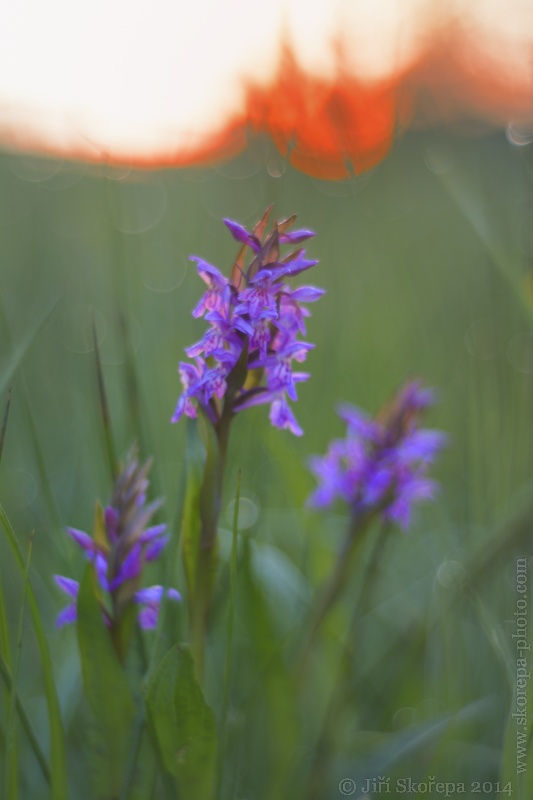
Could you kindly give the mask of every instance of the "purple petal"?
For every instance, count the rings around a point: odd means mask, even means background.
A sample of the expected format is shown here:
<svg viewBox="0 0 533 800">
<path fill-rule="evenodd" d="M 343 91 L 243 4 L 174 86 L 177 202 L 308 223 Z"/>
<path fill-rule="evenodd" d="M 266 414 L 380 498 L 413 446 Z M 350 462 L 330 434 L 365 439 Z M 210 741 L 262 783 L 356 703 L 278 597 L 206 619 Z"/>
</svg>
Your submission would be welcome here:
<svg viewBox="0 0 533 800">
<path fill-rule="evenodd" d="M 377 506 L 384 497 L 394 481 L 394 472 L 391 467 L 383 466 L 377 466 L 371 465 L 366 474 L 363 473 L 361 479 L 363 483 L 362 502 L 368 507 Z"/>
<path fill-rule="evenodd" d="M 404 530 L 408 530 L 411 520 L 411 505 L 405 498 L 399 497 L 394 503 L 385 510 L 384 517 L 399 525 Z"/>
<path fill-rule="evenodd" d="M 108 563 L 106 558 L 99 553 L 94 560 L 93 564 L 94 563 L 97 575 L 98 580 L 100 584 L 104 590 L 109 591 L 108 574 Z"/>
<path fill-rule="evenodd" d="M 321 298 L 325 294 L 326 290 L 321 288 L 309 286 L 303 286 L 291 291 L 290 295 L 291 299 L 300 302 L 314 302 Z"/>
<path fill-rule="evenodd" d="M 446 435 L 440 431 L 424 429 L 416 431 L 409 435 L 404 442 L 399 445 L 396 451 L 399 459 L 403 462 L 408 462 L 416 460 L 430 460 L 434 458 L 439 451 L 445 446 L 447 439 Z"/>
<path fill-rule="evenodd" d="M 303 435 L 303 431 L 298 424 L 289 406 L 284 398 L 280 398 L 273 401 L 269 417 L 272 424 L 277 428 L 290 430 L 294 435 L 299 436 Z"/>
<path fill-rule="evenodd" d="M 404 408 L 413 411 L 421 411 L 426 409 L 436 403 L 436 392 L 431 388 L 423 387 L 420 381 L 416 380 L 406 385 L 402 391 L 400 397 L 400 402 Z"/>
<path fill-rule="evenodd" d="M 218 269 L 201 258 L 194 256 L 190 256 L 188 259 L 196 263 L 198 272 L 200 276 L 209 287 L 214 283 L 217 287 L 221 289 L 228 285 L 228 280 Z"/>
<path fill-rule="evenodd" d="M 145 629 L 151 629 L 156 627 L 157 623 L 160 605 L 164 591 L 164 587 L 157 585 L 137 591 L 135 595 L 136 601 L 141 604 L 146 604 L 144 608 L 139 613 L 138 617 L 140 625 Z M 176 601 L 183 599 L 177 590 L 170 588 L 166 590 L 167 598 Z"/>
<path fill-rule="evenodd" d="M 97 547 L 93 539 L 86 533 L 80 530 L 71 527 L 67 527 L 67 531 L 70 536 L 87 552 L 92 553 L 96 551 Z"/>
<path fill-rule="evenodd" d="M 76 604 L 69 604 L 63 611 L 59 613 L 56 619 L 56 627 L 60 628 L 65 625 L 75 622 L 77 618 L 77 611 Z"/>
<path fill-rule="evenodd" d="M 229 219 L 223 219 L 223 221 L 235 240 L 247 245 L 256 253 L 260 252 L 261 247 L 258 239 L 247 231 L 243 226 L 236 222 Z"/>
<path fill-rule="evenodd" d="M 114 508 L 112 506 L 108 506 L 105 510 L 105 520 L 107 532 L 110 539 L 112 542 L 116 539 L 118 527 L 119 517 L 118 511 Z"/>
<path fill-rule="evenodd" d="M 153 542 L 145 549 L 145 560 L 149 562 L 157 559 L 168 543 L 169 537 L 165 536 Z"/>
<path fill-rule="evenodd" d="M 140 626 L 144 629 L 153 629 L 157 626 L 157 622 L 159 613 L 159 604 L 155 605 L 146 605 L 139 613 L 138 618 Z"/>
<path fill-rule="evenodd" d="M 161 602 L 163 595 L 164 587 L 160 585 L 156 585 L 139 590 L 135 594 L 135 598 L 138 603 L 157 603 Z M 167 591 L 167 597 L 172 600 L 181 601 L 182 597 L 176 589 L 170 588 Z"/>
<path fill-rule="evenodd" d="M 110 590 L 113 591 L 120 585 L 127 580 L 136 578 L 140 574 L 142 566 L 142 546 L 138 543 L 131 548 L 131 549 L 122 563 L 119 573 L 110 583 Z"/>
<path fill-rule="evenodd" d="M 167 524 L 157 524 L 159 525 L 152 526 L 146 529 L 140 537 L 139 541 L 142 545 L 150 542 L 159 536 L 161 536 L 166 532 L 167 528 Z"/>
<path fill-rule="evenodd" d="M 163 597 L 164 587 L 160 585 L 155 585 L 137 591 L 135 594 L 135 600 L 139 603 L 159 603 Z"/>
<path fill-rule="evenodd" d="M 78 593 L 79 589 L 79 582 L 63 576 L 58 575 L 54 575 L 53 577 L 60 589 L 73 598 L 77 598 Z"/>
<path fill-rule="evenodd" d="M 348 404 L 344 404 L 338 407 L 338 415 L 347 423 L 352 433 L 354 433 L 372 442 L 377 442 L 381 437 L 381 427 L 374 421 L 370 420 L 364 412 L 354 406 Z"/>
<path fill-rule="evenodd" d="M 316 233 L 310 230 L 302 229 L 291 232 L 280 234 L 279 238 L 280 244 L 293 243 L 298 243 L 307 240 L 316 236 Z"/>
<path fill-rule="evenodd" d="M 243 399 L 234 403 L 234 411 L 240 411 L 247 408 L 271 402 L 277 398 L 280 392 L 272 391 L 262 388 L 260 390 L 253 393 L 243 395 Z"/>
<path fill-rule="evenodd" d="M 279 274 L 293 276 L 298 274 L 303 271 L 304 271 L 317 264 L 318 264 L 318 260 L 311 260 L 303 258 L 304 252 L 303 250 L 301 256 L 283 265 Z"/>
</svg>

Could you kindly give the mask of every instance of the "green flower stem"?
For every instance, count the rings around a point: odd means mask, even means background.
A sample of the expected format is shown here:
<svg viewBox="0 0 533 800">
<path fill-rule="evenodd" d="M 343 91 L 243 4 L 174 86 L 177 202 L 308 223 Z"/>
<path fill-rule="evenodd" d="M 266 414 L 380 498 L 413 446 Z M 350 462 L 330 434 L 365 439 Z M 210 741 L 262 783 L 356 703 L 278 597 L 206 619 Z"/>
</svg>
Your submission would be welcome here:
<svg viewBox="0 0 533 800">
<path fill-rule="evenodd" d="M 369 599 L 376 580 L 378 565 L 383 556 L 384 547 L 390 531 L 390 525 L 383 524 L 371 546 L 371 550 L 361 581 L 361 589 L 356 599 L 342 653 L 337 668 L 337 679 L 333 682 L 333 687 L 314 748 L 315 756 L 308 783 L 308 790 L 305 796 L 310 800 L 320 800 L 325 790 L 325 775 L 335 730 L 335 722 L 346 698 L 344 693 L 353 658 L 354 646 L 360 648 L 359 625 L 363 615 L 368 609 Z"/>
<path fill-rule="evenodd" d="M 297 674 L 301 675 L 305 672 L 310 654 L 320 629 L 342 592 L 351 573 L 365 535 L 374 517 L 374 512 L 363 514 L 353 514 L 346 536 L 332 572 L 321 593 L 319 593 L 311 610 L 310 621 L 305 639 L 297 663 Z"/>
<path fill-rule="evenodd" d="M 207 454 L 204 477 L 200 498 L 201 531 L 195 581 L 190 602 L 191 641 L 198 681 L 202 678 L 206 637 L 217 568 L 217 532 L 222 503 L 225 468 L 231 422 L 234 413 L 227 405 L 218 423 L 209 429 L 210 422 L 206 420 L 207 430 Z"/>
</svg>

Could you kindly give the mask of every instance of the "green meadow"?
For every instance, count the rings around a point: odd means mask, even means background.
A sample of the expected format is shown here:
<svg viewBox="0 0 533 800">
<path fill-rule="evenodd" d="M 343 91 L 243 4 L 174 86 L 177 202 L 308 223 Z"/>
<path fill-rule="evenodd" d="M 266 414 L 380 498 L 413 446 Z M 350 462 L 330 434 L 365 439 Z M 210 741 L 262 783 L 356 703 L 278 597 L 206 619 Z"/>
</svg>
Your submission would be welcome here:
<svg viewBox="0 0 533 800">
<path fill-rule="evenodd" d="M 198 169 L 150 172 L 90 167 L 5 154 L 0 157 L 0 412 L 4 418 L 0 472 L 0 797 L 6 799 L 333 800 L 342 796 L 532 798 L 530 650 L 527 638 L 533 527 L 533 167 L 531 147 L 513 147 L 502 134 L 464 138 L 442 132 L 408 134 L 376 170 L 343 183 L 321 181 L 297 172 L 262 140 L 232 163 Z M 304 367 L 312 374 L 292 408 L 305 434 L 299 438 L 270 426 L 265 405 L 245 410 L 233 422 L 219 526 L 219 561 L 200 688 L 190 661 L 186 585 L 179 540 L 187 524 L 193 423 L 169 423 L 181 388 L 177 368 L 185 347 L 201 337 L 206 324 L 190 315 L 204 288 L 188 255 L 201 256 L 228 274 L 238 248 L 221 221 L 225 216 L 251 227 L 271 202 L 278 217 L 298 214 L 298 225 L 317 232 L 306 251 L 320 263 L 298 281 L 326 288 L 327 294 L 312 306 L 305 339 L 316 344 Z M 377 523 L 368 532 L 341 598 L 323 624 L 302 670 L 296 664 L 309 609 L 331 571 L 349 519 L 346 506 L 319 512 L 305 505 L 315 483 L 307 461 L 344 432 L 335 408 L 346 401 L 375 414 L 409 378 L 421 378 L 439 397 L 423 424 L 448 433 L 448 444 L 430 472 L 441 487 L 435 500 L 416 507 L 409 532 Z M 147 582 L 175 586 L 184 596 L 183 603 L 167 603 L 157 631 L 134 632 L 126 665 L 113 661 L 103 630 L 92 636 L 54 623 L 66 600 L 53 581 L 54 573 L 81 580 L 86 562 L 64 527 L 92 531 L 95 502 L 109 503 L 112 493 L 109 447 L 122 459 L 135 442 L 142 460 L 153 457 L 149 498 L 165 497 L 155 521 L 168 523 L 171 538 L 162 558 L 146 567 Z M 108 424 L 103 424 L 99 366 L 107 400 Z"/>
</svg>

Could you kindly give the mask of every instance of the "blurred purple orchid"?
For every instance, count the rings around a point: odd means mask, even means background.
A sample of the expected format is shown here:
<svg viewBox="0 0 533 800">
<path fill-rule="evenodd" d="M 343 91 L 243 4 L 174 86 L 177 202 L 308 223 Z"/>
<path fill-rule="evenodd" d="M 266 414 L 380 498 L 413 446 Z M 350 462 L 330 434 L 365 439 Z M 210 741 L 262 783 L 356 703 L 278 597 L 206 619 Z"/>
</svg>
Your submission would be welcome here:
<svg viewBox="0 0 533 800">
<path fill-rule="evenodd" d="M 211 326 L 199 341 L 186 349 L 187 356 L 196 358 L 196 366 L 181 363 L 179 368 L 183 389 L 171 421 L 176 422 L 184 415 L 195 418 L 199 406 L 216 425 L 224 413 L 227 417 L 251 405 L 271 403 L 270 420 L 274 426 L 288 429 L 297 435 L 303 434 L 285 398 L 296 400 L 295 382 L 308 380 L 308 373 L 292 373 L 292 360 L 303 361 L 313 345 L 296 340 L 299 333 L 305 333 L 304 319 L 310 312 L 301 304 L 318 300 L 325 291 L 311 286 L 291 289 L 284 281 L 315 265 L 318 261 L 306 259 L 303 248 L 280 257 L 280 245 L 300 243 L 314 236 L 310 230 L 289 231 L 296 218 L 275 222 L 267 234 L 270 207 L 250 233 L 236 221 L 223 220 L 228 229 L 241 248 L 233 267 L 231 280 L 201 258 L 193 257 L 200 276 L 209 287 L 193 312 L 193 317 L 203 316 Z M 237 378 L 236 373 L 241 356 L 246 360 Z M 246 254 L 249 249 L 253 255 L 246 265 Z M 266 376 L 266 386 L 261 382 Z"/>
<path fill-rule="evenodd" d="M 354 512 L 367 516 L 378 512 L 383 518 L 398 524 L 405 530 L 410 526 L 412 506 L 420 501 L 433 499 L 438 487 L 435 481 L 427 477 L 427 471 L 446 441 L 445 433 L 418 428 L 421 413 L 434 403 L 434 393 L 414 380 L 405 386 L 390 404 L 372 420 L 357 408 L 345 404 L 339 410 L 339 415 L 347 424 L 347 438 L 332 442 L 326 457 L 314 457 L 309 465 L 320 483 L 308 502 L 318 508 L 330 507 L 338 498 L 350 504 Z"/>
<path fill-rule="evenodd" d="M 116 480 L 113 498 L 103 514 L 98 506 L 93 538 L 83 531 L 69 527 L 66 531 L 82 549 L 89 560 L 93 562 L 100 587 L 103 591 L 102 612 L 106 622 L 110 627 L 118 623 L 127 607 L 134 603 L 140 606 L 138 618 L 142 628 L 152 628 L 156 626 L 160 604 L 164 594 L 171 600 L 181 600 L 181 596 L 177 590 L 156 585 L 141 590 L 140 581 L 144 565 L 158 558 L 167 543 L 166 524 L 160 524 L 147 527 L 152 516 L 163 503 L 160 499 L 146 505 L 146 494 L 149 483 L 147 477 L 151 463 L 139 464 L 132 453 L 128 457 Z M 67 594 L 71 602 L 57 617 L 56 624 L 60 627 L 76 620 L 79 582 L 56 574 L 55 580 L 60 589 Z"/>
</svg>

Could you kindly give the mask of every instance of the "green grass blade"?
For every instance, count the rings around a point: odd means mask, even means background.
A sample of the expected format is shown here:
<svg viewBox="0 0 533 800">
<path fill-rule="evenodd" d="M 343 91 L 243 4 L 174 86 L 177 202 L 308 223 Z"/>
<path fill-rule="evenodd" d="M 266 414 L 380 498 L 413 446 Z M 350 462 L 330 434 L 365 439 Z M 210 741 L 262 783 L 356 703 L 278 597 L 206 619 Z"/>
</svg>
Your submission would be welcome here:
<svg viewBox="0 0 533 800">
<path fill-rule="evenodd" d="M 4 598 L 1 583 L 0 584 L 0 657 L 2 653 L 8 666 L 11 662 L 9 636 Z M 10 405 L 11 393 L 10 388 L 5 408 L 3 420 L 2 429 L 0 436 L 0 462 L 1 459 Z"/>
<path fill-rule="evenodd" d="M 19 719 L 26 734 L 31 747 L 38 762 L 45 780 L 50 786 L 51 782 L 51 775 L 49 766 L 45 755 L 42 749 L 27 712 L 18 692 L 14 692 Z M 8 665 L 0 652 L 0 674 L 6 686 L 8 693 L 12 692 L 12 676 Z"/>
<path fill-rule="evenodd" d="M 258 580 L 253 568 L 250 542 L 247 536 L 243 541 L 243 555 L 241 564 L 239 586 L 239 608 L 243 613 L 243 619 L 250 636 L 256 689 L 268 720 L 268 735 L 266 739 L 268 751 L 263 757 L 270 766 L 264 778 L 270 782 L 265 792 L 265 797 L 272 798 L 282 796 L 292 780 L 293 755 L 299 743 L 295 695 L 295 684 L 286 666 L 283 650 L 263 587 Z M 254 700 L 251 695 L 245 705 L 245 713 L 251 713 L 247 707 Z"/>
<path fill-rule="evenodd" d="M 54 800 L 67 800 L 66 763 L 64 733 L 50 652 L 44 630 L 37 601 L 30 582 L 27 591 L 29 608 L 32 619 L 41 659 L 48 708 L 51 746 L 51 795 Z M 2 506 L 0 504 L 0 522 L 4 530 L 21 574 L 25 574 L 25 559 L 16 535 Z"/>
<path fill-rule="evenodd" d="M 459 177 L 456 173 L 446 173 L 439 176 L 441 182 L 479 239 L 487 254 L 509 287 L 525 317 L 531 323 L 532 318 L 531 309 L 522 283 L 520 270 L 514 268 L 501 243 L 497 241 L 489 214 L 483 214 L 483 202 L 484 198 L 476 187 L 468 182 L 463 176 Z"/>
<path fill-rule="evenodd" d="M 106 449 L 112 481 L 115 479 L 118 473 L 116 451 L 112 432 L 110 416 L 100 354 L 95 325 L 93 317 L 92 328 L 94 347 L 100 409 L 103 427 Z"/>
<path fill-rule="evenodd" d="M 53 302 L 49 304 L 41 314 L 37 318 L 29 328 L 22 341 L 15 346 L 7 363 L 4 367 L 0 380 L 0 395 L 4 392 L 10 384 L 32 343 L 56 307 L 60 298 L 56 298 Z"/>
<path fill-rule="evenodd" d="M 0 463 L 2 457 L 3 449 L 9 414 L 11 399 L 11 395 L 12 391 L 11 386 L 8 391 L 8 394 L 3 416 L 2 425 L 0 432 Z"/>
<path fill-rule="evenodd" d="M 18 623 L 16 644 L 13 662 L 10 697 L 7 716 L 4 783 L 3 788 L 3 795 L 6 800 L 18 800 L 18 750 L 16 732 L 16 700 L 18 689 L 18 682 L 26 602 L 29 580 L 29 570 L 31 561 L 33 534 L 29 544 L 24 577 L 24 582 Z"/>
<path fill-rule="evenodd" d="M 146 718 L 144 704 L 138 708 L 133 730 L 131 747 L 126 759 L 126 766 L 120 794 L 119 800 L 140 800 L 151 796 L 150 789 L 155 780 L 156 758 L 147 735 L 146 726 Z"/>
<path fill-rule="evenodd" d="M 36 424 L 29 389 L 23 368 L 21 369 L 20 384 L 22 391 L 22 400 L 24 404 L 28 420 L 29 431 L 33 445 L 40 483 L 50 518 L 56 529 L 60 529 L 62 525 L 57 503 L 49 476 L 49 472 L 44 451 Z"/>
<path fill-rule="evenodd" d="M 4 653 L 9 664 L 11 661 L 9 634 L 6 610 L 2 587 L 0 583 L 0 657 L 3 661 L 2 653 Z M 18 777 L 16 760 L 13 760 L 10 768 L 9 762 L 8 745 L 10 740 L 6 732 L 6 744 L 5 773 L 6 781 L 4 793 L 7 798 L 11 790 L 15 798 L 18 793 Z M 2 426 L 0 433 L 0 463 L 2 457 L 11 399 L 11 387 L 8 394 L 3 417 Z M 9 709 L 13 694 L 10 681 L 6 686 L 5 698 L 6 708 Z M 6 667 L 9 673 L 9 668 L 6 663 Z"/>
</svg>

